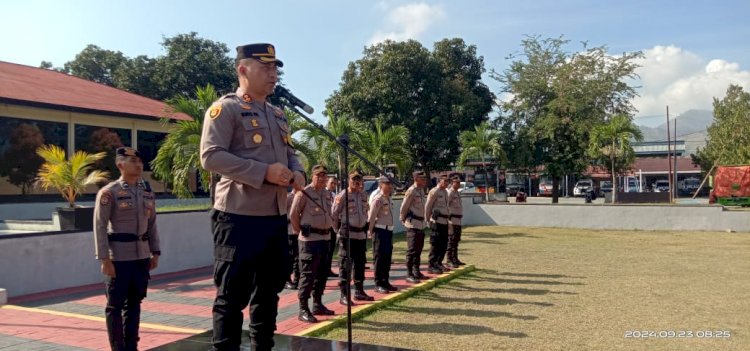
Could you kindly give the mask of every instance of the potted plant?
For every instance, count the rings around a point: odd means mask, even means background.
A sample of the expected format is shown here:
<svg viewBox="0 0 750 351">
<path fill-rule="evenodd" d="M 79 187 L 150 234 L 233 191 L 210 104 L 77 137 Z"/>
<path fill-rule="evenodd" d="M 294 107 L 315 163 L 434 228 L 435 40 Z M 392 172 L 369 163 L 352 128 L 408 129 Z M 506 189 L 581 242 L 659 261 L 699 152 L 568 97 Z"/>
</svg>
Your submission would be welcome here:
<svg viewBox="0 0 750 351">
<path fill-rule="evenodd" d="M 91 154 L 84 151 L 77 151 L 69 160 L 66 156 L 65 152 L 61 147 L 54 145 L 44 145 L 37 150 L 37 154 L 43 158 L 44 162 L 37 176 L 38 185 L 47 191 L 50 187 L 59 191 L 62 196 L 68 203 L 69 207 L 58 207 L 57 210 L 62 230 L 91 230 L 93 226 L 93 206 L 84 207 L 75 205 L 75 200 L 84 190 L 88 186 L 108 179 L 109 173 L 98 170 L 92 170 L 93 163 L 107 156 L 105 152 Z"/>
</svg>

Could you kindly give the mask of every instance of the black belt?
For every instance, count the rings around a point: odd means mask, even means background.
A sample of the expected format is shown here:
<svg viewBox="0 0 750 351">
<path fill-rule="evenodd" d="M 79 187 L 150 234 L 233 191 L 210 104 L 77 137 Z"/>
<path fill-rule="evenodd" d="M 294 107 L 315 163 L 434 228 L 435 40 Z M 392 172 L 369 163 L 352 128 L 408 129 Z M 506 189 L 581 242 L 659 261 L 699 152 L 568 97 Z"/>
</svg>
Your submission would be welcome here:
<svg viewBox="0 0 750 351">
<path fill-rule="evenodd" d="M 313 233 L 323 235 L 330 234 L 329 229 L 328 229 L 310 228 L 310 232 Z"/>
<path fill-rule="evenodd" d="M 460 218 L 458 219 L 462 218 L 462 215 L 450 215 L 450 218 Z"/>
<path fill-rule="evenodd" d="M 446 218 L 446 219 L 450 217 L 448 215 L 438 214 L 437 217 L 442 218 Z"/>
<path fill-rule="evenodd" d="M 411 218 L 414 219 L 421 221 L 424 221 L 424 217 L 416 216 L 417 215 L 412 215 Z"/>
<path fill-rule="evenodd" d="M 367 231 L 365 230 L 369 228 L 363 227 L 348 226 L 349 231 L 352 232 L 362 232 Z"/>
<path fill-rule="evenodd" d="M 140 237 L 134 234 L 130 233 L 108 233 L 108 241 L 123 242 L 134 242 L 139 240 L 144 241 L 148 241 L 150 237 L 146 234 L 141 236 Z"/>
</svg>

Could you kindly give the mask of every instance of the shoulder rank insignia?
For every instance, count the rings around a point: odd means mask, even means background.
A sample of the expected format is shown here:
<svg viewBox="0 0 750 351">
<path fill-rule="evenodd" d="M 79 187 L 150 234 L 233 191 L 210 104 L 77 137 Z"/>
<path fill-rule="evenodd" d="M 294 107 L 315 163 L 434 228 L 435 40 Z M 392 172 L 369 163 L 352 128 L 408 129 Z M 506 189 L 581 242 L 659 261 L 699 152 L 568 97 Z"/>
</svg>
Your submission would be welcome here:
<svg viewBox="0 0 750 351">
<path fill-rule="evenodd" d="M 111 200 L 111 194 L 110 192 L 105 190 L 104 192 L 103 190 L 100 200 L 100 204 L 106 206 L 110 204 Z"/>
<path fill-rule="evenodd" d="M 209 116 L 211 119 L 215 119 L 219 117 L 221 113 L 222 108 L 221 104 L 216 104 L 212 106 L 209 111 Z"/>
</svg>

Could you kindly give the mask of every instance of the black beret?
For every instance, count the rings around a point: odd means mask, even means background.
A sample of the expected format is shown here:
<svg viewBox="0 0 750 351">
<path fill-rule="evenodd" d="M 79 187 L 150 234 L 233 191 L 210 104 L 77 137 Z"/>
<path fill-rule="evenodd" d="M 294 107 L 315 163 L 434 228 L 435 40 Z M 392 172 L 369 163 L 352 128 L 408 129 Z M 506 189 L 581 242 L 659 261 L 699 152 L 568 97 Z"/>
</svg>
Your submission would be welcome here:
<svg viewBox="0 0 750 351">
<path fill-rule="evenodd" d="M 133 148 L 129 147 L 121 147 L 116 149 L 116 155 L 119 156 L 136 156 L 142 159 L 143 159 L 142 155 L 140 152 Z"/>
<path fill-rule="evenodd" d="M 257 43 L 255 44 L 251 44 L 239 46 L 236 48 L 237 52 L 236 60 L 247 59 L 254 59 L 259 61 L 262 63 L 270 63 L 275 62 L 278 67 L 283 67 L 283 61 L 276 59 L 275 49 L 272 44 L 264 43 Z"/>
</svg>

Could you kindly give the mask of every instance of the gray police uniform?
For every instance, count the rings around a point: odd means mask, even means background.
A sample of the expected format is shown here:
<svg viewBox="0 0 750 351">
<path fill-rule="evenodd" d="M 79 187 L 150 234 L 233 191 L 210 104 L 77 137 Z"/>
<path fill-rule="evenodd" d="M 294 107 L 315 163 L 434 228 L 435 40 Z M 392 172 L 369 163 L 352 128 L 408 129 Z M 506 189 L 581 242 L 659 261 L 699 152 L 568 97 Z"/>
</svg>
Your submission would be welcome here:
<svg viewBox="0 0 750 351">
<path fill-rule="evenodd" d="M 463 213 L 462 208 L 462 202 L 459 191 L 449 187 L 447 191 L 448 193 L 448 200 L 450 216 L 449 220 L 450 224 L 449 240 L 447 254 L 447 261 L 454 266 L 458 266 L 461 262 L 458 258 L 457 250 L 461 239 L 462 223 L 462 217 Z"/>
<path fill-rule="evenodd" d="M 351 273 L 345 263 L 345 258 L 349 257 L 352 261 L 354 277 L 353 278 L 357 291 L 363 291 L 362 287 L 365 277 L 364 269 L 366 261 L 366 237 L 368 211 L 367 194 L 360 191 L 352 192 L 348 192 L 348 204 L 344 204 L 344 193 L 343 191 L 335 198 L 332 210 L 332 214 L 341 224 L 339 231 L 340 242 L 339 253 L 340 260 L 339 263 L 340 270 L 339 279 L 339 286 L 343 289 L 350 281 Z M 347 252 L 346 239 L 346 226 L 348 226 L 348 233 L 350 240 L 351 252 Z M 349 221 L 347 225 L 345 207 L 348 212 Z"/>
<path fill-rule="evenodd" d="M 375 285 L 385 287 L 389 285 L 389 276 L 392 258 L 394 221 L 393 212 L 393 203 L 390 197 L 380 193 L 371 200 L 368 218 L 370 229 L 373 233 L 373 255 L 375 270 L 374 275 Z"/>
<path fill-rule="evenodd" d="M 201 164 L 205 169 L 223 176 L 216 186 L 215 201 L 211 215 L 215 254 L 214 280 L 217 287 L 217 293 L 213 308 L 214 349 L 232 349 L 240 346 L 243 311 L 250 301 L 250 334 L 253 344 L 262 349 L 272 349 L 279 295 L 290 272 L 288 267 L 287 198 L 287 187 L 264 182 L 268 166 L 278 162 L 294 171 L 304 171 L 291 144 L 289 125 L 283 111 L 264 101 L 255 101 L 248 95 L 227 94 L 220 99 L 206 112 L 200 146 Z"/>
<path fill-rule="evenodd" d="M 304 188 L 304 193 L 300 191 L 295 195 L 290 214 L 290 218 L 295 231 L 299 233 L 298 237 L 299 243 L 299 262 L 301 274 L 298 296 L 299 300 L 306 303 L 312 293 L 315 303 L 321 303 L 321 298 L 324 291 L 328 273 L 331 268 L 327 265 L 328 259 L 328 251 L 330 236 L 329 232 L 333 222 L 330 212 L 330 193 L 325 189 L 315 190 L 311 184 Z"/>
<path fill-rule="evenodd" d="M 299 249 L 297 235 L 292 226 L 290 218 L 287 218 L 288 224 L 287 228 L 289 252 L 289 268 L 292 273 L 287 279 L 287 285 L 291 288 L 296 288 L 298 284 L 300 276 L 299 257 Z M 287 196 L 287 215 L 289 216 L 295 193 L 290 191 Z"/>
<path fill-rule="evenodd" d="M 105 277 L 107 304 L 105 311 L 109 339 L 113 350 L 135 350 L 138 339 L 141 300 L 146 297 L 149 275 L 151 254 L 160 255 L 159 238 L 156 222 L 155 198 L 149 187 L 142 181 L 131 187 L 122 179 L 107 184 L 97 194 L 94 216 L 94 229 L 95 251 L 96 259 L 112 259 L 115 269 L 116 277 Z"/>
<path fill-rule="evenodd" d="M 407 229 L 407 251 L 406 262 L 408 271 L 407 273 L 409 277 L 416 278 L 423 276 L 420 271 L 421 259 L 421 254 L 424 247 L 424 240 L 425 216 L 424 212 L 425 198 L 423 190 L 414 184 L 406 191 L 400 210 L 400 220 Z"/>
<path fill-rule="evenodd" d="M 446 269 L 442 263 L 447 250 L 448 240 L 448 222 L 450 214 L 448 203 L 448 194 L 446 190 L 439 187 L 434 188 L 429 192 L 425 209 L 425 213 L 431 216 L 430 221 L 435 224 L 434 228 L 431 232 L 430 239 L 431 247 L 429 255 L 429 261 L 430 269 L 435 270 L 435 268 L 442 270 Z"/>
</svg>

